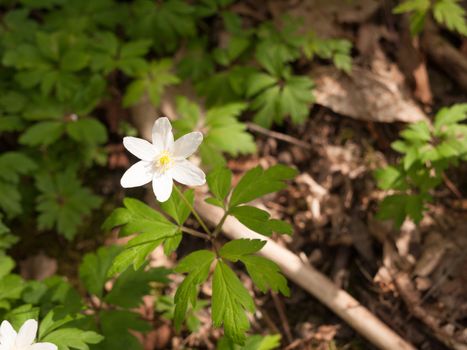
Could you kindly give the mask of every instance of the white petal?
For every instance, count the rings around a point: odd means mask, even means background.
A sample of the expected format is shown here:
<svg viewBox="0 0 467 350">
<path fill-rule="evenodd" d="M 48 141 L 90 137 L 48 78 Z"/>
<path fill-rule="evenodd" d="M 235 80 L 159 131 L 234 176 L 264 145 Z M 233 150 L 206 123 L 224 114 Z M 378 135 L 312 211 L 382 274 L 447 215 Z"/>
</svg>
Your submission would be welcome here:
<svg viewBox="0 0 467 350">
<path fill-rule="evenodd" d="M 29 319 L 23 324 L 18 333 L 15 344 L 16 348 L 20 348 L 24 347 L 29 346 L 33 343 L 36 336 L 38 325 L 37 321 L 33 319 Z"/>
<path fill-rule="evenodd" d="M 0 343 L 2 346 L 6 346 L 6 348 L 8 348 L 12 347 L 15 342 L 17 335 L 17 333 L 9 322 L 5 320 L 1 323 L 0 328 Z"/>
<path fill-rule="evenodd" d="M 155 147 L 149 142 L 143 139 L 134 137 L 124 137 L 123 142 L 124 145 L 127 150 L 137 157 L 143 160 L 150 161 L 154 159 L 157 154 Z"/>
<path fill-rule="evenodd" d="M 192 132 L 185 135 L 176 140 L 174 144 L 173 157 L 181 157 L 186 158 L 192 155 L 197 149 L 203 140 L 203 134 L 200 132 Z"/>
<path fill-rule="evenodd" d="M 172 169 L 170 169 L 170 173 L 174 180 L 185 185 L 192 186 L 198 186 L 203 185 L 206 181 L 205 175 L 203 171 L 199 168 L 187 160 L 185 159 L 183 160 L 177 160 L 174 165 Z"/>
<path fill-rule="evenodd" d="M 153 144 L 158 153 L 165 151 L 172 152 L 174 141 L 171 124 L 168 118 L 163 117 L 156 120 L 153 127 L 152 132 L 152 136 Z"/>
<path fill-rule="evenodd" d="M 122 177 L 120 182 L 122 187 L 127 188 L 142 186 L 150 182 L 154 175 L 151 162 L 143 161 L 139 161 L 133 165 L 126 171 Z"/>
<path fill-rule="evenodd" d="M 168 200 L 170 198 L 172 190 L 173 185 L 173 181 L 171 175 L 170 177 L 167 173 L 165 174 L 159 174 L 154 176 L 152 184 L 153 186 L 153 191 L 155 195 L 157 200 L 160 202 L 164 202 Z"/>
<path fill-rule="evenodd" d="M 41 343 L 36 343 L 30 346 L 28 350 L 56 350 L 58 349 L 56 345 L 51 343 L 45 342 Z"/>
</svg>

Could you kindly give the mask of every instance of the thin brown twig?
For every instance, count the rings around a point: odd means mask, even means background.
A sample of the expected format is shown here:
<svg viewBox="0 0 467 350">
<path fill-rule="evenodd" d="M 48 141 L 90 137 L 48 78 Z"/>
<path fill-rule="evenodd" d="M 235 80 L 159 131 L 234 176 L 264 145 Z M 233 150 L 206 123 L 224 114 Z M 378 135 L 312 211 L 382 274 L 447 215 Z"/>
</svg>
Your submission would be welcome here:
<svg viewBox="0 0 467 350">
<path fill-rule="evenodd" d="M 308 143 L 300 140 L 296 138 L 289 135 L 274 131 L 266 129 L 248 121 L 247 125 L 248 129 L 249 129 L 256 132 L 282 141 L 287 142 L 300 147 L 304 148 L 308 150 L 312 149 L 312 146 Z"/>
<path fill-rule="evenodd" d="M 283 302 L 282 302 L 276 292 L 271 292 L 271 295 L 275 306 L 279 315 L 279 317 L 281 321 L 284 332 L 287 338 L 287 340 L 289 344 L 293 342 L 293 338 L 288 320 L 285 311 Z"/>
<path fill-rule="evenodd" d="M 458 199 L 462 199 L 463 197 L 462 195 L 453 182 L 449 179 L 445 173 L 443 173 L 442 176 L 445 183 L 448 188 Z"/>
</svg>

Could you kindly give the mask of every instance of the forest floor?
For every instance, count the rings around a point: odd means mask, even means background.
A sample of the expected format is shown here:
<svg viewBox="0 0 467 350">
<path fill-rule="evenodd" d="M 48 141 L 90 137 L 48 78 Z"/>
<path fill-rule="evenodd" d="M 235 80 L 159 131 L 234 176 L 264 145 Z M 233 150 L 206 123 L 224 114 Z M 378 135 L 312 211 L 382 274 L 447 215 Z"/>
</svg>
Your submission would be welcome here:
<svg viewBox="0 0 467 350">
<path fill-rule="evenodd" d="M 313 28 L 320 36 L 346 38 L 354 44 L 354 73 L 347 76 L 324 65 L 308 66 L 305 61 L 300 69 L 309 70 L 317 85 L 317 104 L 312 108 L 308 122 L 299 127 L 286 124 L 269 131 L 251 127 L 259 150 L 256 155 L 229 160 L 228 164 L 237 176 L 257 165 L 269 166 L 280 162 L 298 168 L 301 173 L 288 188 L 261 203 L 276 217 L 285 219 L 294 224 L 294 234 L 289 237 L 274 237 L 277 241 L 310 263 L 348 292 L 416 348 L 428 350 L 453 348 L 467 342 L 467 181 L 465 164 L 448 173 L 443 186 L 434 195 L 435 199 L 418 227 L 406 221 L 400 230 L 394 230 L 390 223 L 377 221 L 374 217 L 378 203 L 385 194 L 376 187 L 373 171 L 382 166 L 393 163 L 398 155 L 389 147 L 410 117 L 430 116 L 440 107 L 466 100 L 466 92 L 461 89 L 453 74 L 447 74 L 442 65 L 430 52 L 435 50 L 427 40 L 411 39 L 403 20 L 396 21 L 391 11 L 392 2 L 357 1 L 359 8 L 346 1 L 267 1 L 261 11 L 248 1 L 237 11 L 244 16 L 278 16 L 282 13 L 301 14 L 308 29 Z M 253 320 L 252 333 L 281 333 L 283 349 L 373 349 L 372 345 L 305 291 L 291 283 L 291 297 L 287 298 L 273 294 L 256 295 L 259 312 Z M 213 348 L 221 332 L 211 328 L 209 314 L 202 310 L 196 314 L 202 325 L 197 333 L 176 335 L 168 321 L 149 303 L 141 311 L 154 322 L 155 330 L 144 337 L 146 349 L 170 349 L 184 343 L 194 348 Z M 99 242 L 89 236 L 72 251 L 60 251 L 60 242 L 49 242 L 47 247 L 34 247 L 34 251 L 44 250 L 59 261 L 58 270 L 73 279 L 76 274 L 74 269 L 83 253 L 96 247 Z M 124 195 L 118 184 L 123 168 L 116 172 L 113 167 L 130 162 L 116 144 L 112 149 L 115 157 L 101 190 L 118 199 Z M 177 258 L 194 249 L 199 242 L 188 237 L 174 255 L 166 259 L 158 250 L 152 256 L 156 264 L 173 265 Z M 467 39 L 460 40 L 444 32 L 440 34 L 467 59 Z M 343 86 L 350 92 L 343 97 L 334 95 L 336 86 Z M 26 261 L 22 267 L 23 275 L 27 273 L 38 260 Z M 31 251 L 21 246 L 17 251 Z M 445 65 L 451 64 L 446 57 Z"/>
</svg>

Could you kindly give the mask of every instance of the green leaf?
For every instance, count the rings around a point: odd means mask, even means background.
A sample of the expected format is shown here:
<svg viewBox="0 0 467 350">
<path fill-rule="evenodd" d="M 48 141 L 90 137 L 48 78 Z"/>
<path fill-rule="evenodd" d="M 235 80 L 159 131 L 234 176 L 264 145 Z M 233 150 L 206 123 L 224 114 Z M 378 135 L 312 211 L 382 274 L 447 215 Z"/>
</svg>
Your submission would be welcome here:
<svg viewBox="0 0 467 350">
<path fill-rule="evenodd" d="M 288 75 L 273 85 L 269 85 L 266 77 L 261 73 L 252 75 L 249 80 L 250 84 L 254 84 L 252 88 L 248 91 L 249 96 L 253 98 L 251 105 L 252 109 L 257 111 L 254 118 L 255 122 L 263 126 L 268 128 L 275 122 L 281 124 L 286 116 L 290 116 L 295 124 L 302 124 L 308 117 L 310 106 L 314 101 L 312 90 L 314 86 L 313 82 L 306 76 L 298 76 Z M 262 85 L 253 82 L 258 79 L 262 80 Z"/>
<path fill-rule="evenodd" d="M 49 311 L 42 321 L 40 323 L 38 335 L 38 339 L 42 339 L 46 335 L 55 330 L 74 320 L 74 317 L 70 315 L 66 315 L 62 317 L 63 308 L 58 307 Z"/>
<path fill-rule="evenodd" d="M 71 240 L 77 232 L 78 226 L 82 223 L 83 217 L 88 215 L 101 204 L 101 198 L 95 195 L 87 188 L 82 186 L 72 169 L 69 169 L 64 172 L 55 175 L 51 175 L 43 173 L 36 176 L 36 185 L 41 194 L 37 197 L 37 203 L 36 208 L 39 212 L 38 221 L 38 225 L 40 229 L 50 229 L 55 228 L 68 239 Z"/>
<path fill-rule="evenodd" d="M 237 261 L 246 255 L 250 255 L 259 251 L 263 248 L 266 242 L 258 239 L 236 239 L 238 240 L 233 240 L 227 243 L 221 248 L 219 252 L 220 256 L 233 262 Z"/>
<path fill-rule="evenodd" d="M 177 109 L 178 113 L 182 118 L 174 123 L 174 127 L 182 134 L 198 129 L 203 130 L 204 136 L 204 140 L 200 147 L 200 152 L 203 163 L 210 166 L 220 166 L 224 164 L 224 159 L 221 153 L 225 152 L 233 156 L 255 152 L 256 147 L 252 135 L 247 132 L 245 124 L 238 122 L 237 118 L 247 106 L 243 103 L 233 103 L 209 109 L 206 114 L 206 118 L 202 119 L 201 107 L 185 98 L 177 98 Z"/>
<path fill-rule="evenodd" d="M 280 347 L 280 341 L 281 337 L 278 333 L 277 335 L 269 335 L 263 336 L 259 335 L 255 335 L 247 337 L 246 341 L 244 346 L 239 346 L 234 343 L 228 338 L 223 338 L 218 342 L 217 346 L 217 350 L 269 350 L 276 349 Z"/>
<path fill-rule="evenodd" d="M 207 203 L 221 208 L 224 209 L 224 203 L 219 200 L 218 199 L 213 197 L 208 197 L 210 198 L 206 198 L 205 201 Z"/>
<path fill-rule="evenodd" d="M 0 253 L 0 280 L 4 277 L 11 272 L 15 265 L 15 263 L 13 259 L 8 256 L 7 256 L 2 253 Z"/>
<path fill-rule="evenodd" d="M 183 237 L 183 233 L 180 229 L 175 235 L 166 239 L 163 243 L 164 250 L 164 254 L 169 255 L 177 249 L 181 242 Z"/>
<path fill-rule="evenodd" d="M 211 265 L 215 258 L 215 254 L 213 252 L 206 250 L 198 250 L 183 258 L 179 263 L 175 269 L 176 272 L 181 273 L 189 273 L 177 290 L 174 300 L 175 303 L 174 318 L 175 329 L 179 330 L 184 319 L 190 304 L 195 308 L 198 291 L 197 290 L 197 286 L 203 283 L 208 277 Z"/>
<path fill-rule="evenodd" d="M 282 165 L 275 165 L 266 170 L 264 170 L 259 166 L 248 171 L 241 179 L 233 191 L 230 202 L 230 208 L 243 204 L 270 193 L 278 191 L 286 187 L 284 181 L 291 179 L 296 176 L 297 172 L 296 170 Z"/>
<path fill-rule="evenodd" d="M 11 324 L 15 329 L 19 330 L 22 325 L 29 319 L 37 319 L 39 315 L 39 308 L 33 306 L 29 304 L 23 304 L 11 310 L 4 315 L 4 318 L 10 320 Z"/>
<path fill-rule="evenodd" d="M 116 257 L 108 273 L 108 276 L 112 276 L 125 270 L 132 264 L 135 270 L 139 269 L 145 262 L 148 254 L 149 254 L 166 239 L 173 237 L 179 234 L 179 231 L 176 229 L 172 231 L 161 231 L 141 233 L 126 244 L 123 251 Z"/>
<path fill-rule="evenodd" d="M 452 31 L 456 31 L 461 34 L 467 35 L 467 25 L 465 16 L 466 12 L 462 6 L 459 0 L 437 0 L 434 4 L 433 9 L 433 13 L 435 18 L 437 22 L 445 25 L 448 29 Z"/>
<path fill-rule="evenodd" d="M 108 350 L 121 349 L 142 350 L 143 348 L 139 340 L 135 336 L 133 331 L 142 332 L 147 332 L 151 330 L 152 326 L 142 318 L 140 314 L 125 310 L 110 310 L 108 311 L 100 311 L 99 316 L 101 331 L 105 338 L 98 346 L 99 349 Z"/>
<path fill-rule="evenodd" d="M 169 59 L 164 59 L 157 61 L 152 61 L 148 67 L 148 70 L 141 73 L 138 78 L 133 81 L 127 88 L 123 101 L 123 106 L 128 107 L 134 105 L 142 98 L 145 93 L 147 93 L 152 104 L 156 107 L 158 107 L 163 93 L 166 87 L 180 82 L 179 78 L 171 72 L 172 66 L 172 61 Z"/>
<path fill-rule="evenodd" d="M 259 233 L 269 236 L 272 234 L 272 229 L 268 226 L 270 216 L 271 215 L 267 212 L 258 208 L 250 206 L 238 206 L 229 210 L 229 214 L 234 216 L 243 224 L 252 230 Z"/>
<path fill-rule="evenodd" d="M 49 145 L 53 143 L 59 139 L 62 135 L 65 129 L 65 125 L 61 122 L 57 121 L 45 121 L 34 124 L 30 127 L 23 133 L 19 139 L 20 143 L 31 146 L 45 145 Z"/>
<path fill-rule="evenodd" d="M 131 12 L 134 16 L 128 26 L 127 30 L 131 37 L 136 38 L 149 38 L 154 40 L 153 47 L 159 53 L 172 53 L 177 47 L 180 39 L 193 37 L 196 32 L 196 26 L 193 6 L 181 0 L 168 0 L 158 4 L 148 0 L 143 0 L 132 3 L 131 8 Z"/>
<path fill-rule="evenodd" d="M 431 198 L 426 195 L 395 194 L 395 195 L 386 196 L 380 204 L 378 213 L 377 214 L 377 218 L 381 220 L 393 220 L 396 228 L 400 228 L 407 216 L 409 217 L 416 223 L 420 222 L 423 216 L 425 203 Z"/>
<path fill-rule="evenodd" d="M 244 255 L 239 258 L 245 265 L 247 270 L 255 285 L 264 293 L 269 289 L 271 289 L 276 292 L 280 292 L 286 296 L 290 296 L 290 291 L 288 287 L 286 278 L 282 275 L 278 266 L 273 262 L 263 257 L 252 255 Z"/>
<path fill-rule="evenodd" d="M 277 69 L 280 65 L 297 59 L 300 55 L 300 49 L 304 40 L 303 36 L 298 33 L 300 29 L 301 23 L 296 18 L 284 17 L 282 20 L 282 28 L 278 29 L 273 22 L 263 22 L 259 28 L 257 34 L 261 42 L 256 46 L 256 57 L 264 67 L 271 73 L 277 73 Z"/>
<path fill-rule="evenodd" d="M 0 279 L 0 301 L 9 305 L 8 300 L 12 300 L 19 299 L 23 290 L 24 286 L 24 282 L 20 276 L 13 274 L 9 274 Z"/>
<path fill-rule="evenodd" d="M 385 190 L 394 189 L 401 190 L 405 190 L 407 187 L 405 183 L 405 175 L 400 167 L 392 166 L 388 166 L 381 169 L 377 169 L 374 174 L 379 188 Z"/>
<path fill-rule="evenodd" d="M 120 50 L 120 58 L 125 58 L 145 56 L 148 52 L 153 41 L 145 39 L 147 40 L 142 39 L 144 40 L 139 40 L 128 42 L 122 45 L 121 49 Z"/>
<path fill-rule="evenodd" d="M 351 53 L 352 45 L 350 41 L 343 39 L 325 39 L 317 37 L 315 33 L 311 32 L 308 35 L 303 47 L 304 54 L 308 59 L 312 59 L 315 56 L 325 59 L 331 59 L 336 67 L 348 73 L 350 73 L 352 66 L 352 60 Z"/>
<path fill-rule="evenodd" d="M 129 268 L 117 278 L 110 292 L 106 295 L 104 299 L 107 303 L 119 306 L 125 308 L 135 308 L 141 305 L 142 301 L 142 297 L 149 294 L 151 290 L 150 285 L 151 282 L 157 282 L 166 284 L 171 281 L 166 277 L 171 271 L 162 267 L 153 269 L 145 270 L 143 265 L 140 269 L 136 270 Z"/>
<path fill-rule="evenodd" d="M 231 186 L 232 176 L 232 172 L 228 168 L 220 167 L 210 172 L 207 176 L 207 181 L 209 188 L 211 192 L 220 203 L 224 201 L 230 192 Z"/>
<path fill-rule="evenodd" d="M 238 344 L 244 344 L 246 339 L 245 332 L 249 329 L 250 325 L 247 317 L 244 311 L 254 312 L 255 306 L 252 298 L 246 289 L 232 270 L 222 261 L 219 260 L 214 271 L 212 286 L 212 318 L 214 327 L 220 327 L 223 323 L 224 327 L 225 335 Z"/>
<path fill-rule="evenodd" d="M 461 121 L 467 119 L 467 103 L 463 103 L 461 104 L 457 104 L 450 107 L 445 107 L 440 109 L 436 114 L 434 126 L 438 133 L 440 133 L 443 126 L 446 126 L 456 124 Z"/>
<path fill-rule="evenodd" d="M 108 271 L 112 263 L 114 258 L 118 255 L 121 250 L 121 248 L 117 246 L 109 246 L 107 247 L 102 247 L 95 253 L 89 253 L 85 255 L 79 269 L 79 275 L 81 280 L 89 293 L 93 294 L 99 298 L 102 298 L 104 286 L 108 279 Z"/>
<path fill-rule="evenodd" d="M 191 212 L 190 208 L 182 198 L 178 191 L 172 191 L 171 197 L 165 202 L 161 203 L 162 210 L 175 220 L 178 225 L 182 226 L 189 216 Z M 190 189 L 183 192 L 183 195 L 190 204 L 193 208 L 194 194 L 194 190 Z"/>
<path fill-rule="evenodd" d="M 183 80 L 190 79 L 195 82 L 202 81 L 205 77 L 209 77 L 213 74 L 215 67 L 214 63 L 206 48 L 206 44 L 207 40 L 198 40 L 194 39 L 187 43 L 187 51 L 176 67 L 178 74 Z"/>
<path fill-rule="evenodd" d="M 110 228 L 113 225 L 122 225 L 120 232 L 121 235 L 127 235 L 135 233 L 139 233 L 139 235 L 131 240 L 125 245 L 125 249 L 118 255 L 108 273 L 110 277 L 116 273 L 125 271 L 132 264 L 135 270 L 140 268 L 146 259 L 146 256 L 165 240 L 180 235 L 179 228 L 168 220 L 161 214 L 137 199 L 125 198 L 124 201 L 125 208 L 119 208 L 119 212 L 114 212 L 105 223 L 106 228 Z"/>
<path fill-rule="evenodd" d="M 431 140 L 431 135 L 428 123 L 424 121 L 411 124 L 405 129 L 401 132 L 401 136 L 407 140 L 413 143 L 426 142 Z"/>
<path fill-rule="evenodd" d="M 294 231 L 293 226 L 289 223 L 285 221 L 276 219 L 269 219 L 268 224 L 269 228 L 274 232 L 282 234 L 292 235 Z"/>
<path fill-rule="evenodd" d="M 75 121 L 67 123 L 66 128 L 67 132 L 72 139 L 78 142 L 92 146 L 102 144 L 107 141 L 107 132 L 105 127 L 100 122 L 95 119 L 85 118 L 87 119 L 79 119 Z"/>
<path fill-rule="evenodd" d="M 3 193 L 0 197 L 0 207 L 9 217 L 13 217 L 21 213 L 21 195 L 18 188 L 18 183 L 19 185 L 21 175 L 29 174 L 37 168 L 37 164 L 24 154 L 17 152 L 4 152 L 0 157 L 0 169 L 3 169 L 0 173 L 0 193 Z"/>
<path fill-rule="evenodd" d="M 242 103 L 233 103 L 218 107 L 214 107 L 208 110 L 206 114 L 206 126 L 209 130 L 201 146 L 202 157 L 207 147 L 217 153 L 224 152 L 230 155 L 235 156 L 252 153 L 257 149 L 253 139 L 252 135 L 247 132 L 245 124 L 238 122 L 237 118 L 242 112 L 246 108 L 246 104 Z M 203 156 L 204 160 L 207 158 Z M 211 164 L 207 162 L 205 164 Z"/>
<path fill-rule="evenodd" d="M 60 66 L 64 71 L 73 72 L 79 71 L 86 67 L 89 61 L 89 55 L 85 51 L 75 50 L 68 50 L 63 56 L 60 61 Z"/>
<path fill-rule="evenodd" d="M 37 168 L 37 164 L 31 159 L 23 153 L 11 151 L 12 152 L 5 152 L 0 155 L 0 169 L 3 169 L 0 173 L 0 179 L 12 183 L 16 184 L 20 181 L 20 176 L 23 175 L 29 174 Z"/>
<path fill-rule="evenodd" d="M 124 225 L 131 221 L 133 216 L 129 210 L 125 208 L 116 208 L 106 219 L 102 225 L 102 229 L 108 231 L 109 231 L 113 228 Z"/>
<path fill-rule="evenodd" d="M 89 344 L 97 344 L 103 340 L 102 336 L 92 331 L 85 331 L 75 328 L 62 328 L 49 333 L 40 342 L 48 342 L 52 343 L 56 345 L 61 349 L 66 350 L 72 349 L 89 350 Z"/>
</svg>

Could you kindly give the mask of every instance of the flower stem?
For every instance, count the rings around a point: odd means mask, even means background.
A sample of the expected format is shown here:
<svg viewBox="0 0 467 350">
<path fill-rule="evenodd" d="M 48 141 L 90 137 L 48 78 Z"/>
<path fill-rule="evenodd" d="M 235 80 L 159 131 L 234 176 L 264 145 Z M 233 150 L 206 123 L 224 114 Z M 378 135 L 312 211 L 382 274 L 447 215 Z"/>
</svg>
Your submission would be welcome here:
<svg viewBox="0 0 467 350">
<path fill-rule="evenodd" d="M 174 186 L 174 187 L 177 192 L 185 203 L 189 208 L 193 214 L 194 216 L 201 226 L 210 237 L 214 236 L 213 235 L 211 231 L 195 210 L 191 203 L 189 202 L 179 188 L 175 185 Z"/>
<path fill-rule="evenodd" d="M 214 239 L 215 238 L 216 238 L 218 234 L 219 234 L 226 219 L 228 215 L 228 211 L 225 211 L 224 215 L 223 216 L 215 228 L 212 235 Z"/>
</svg>

